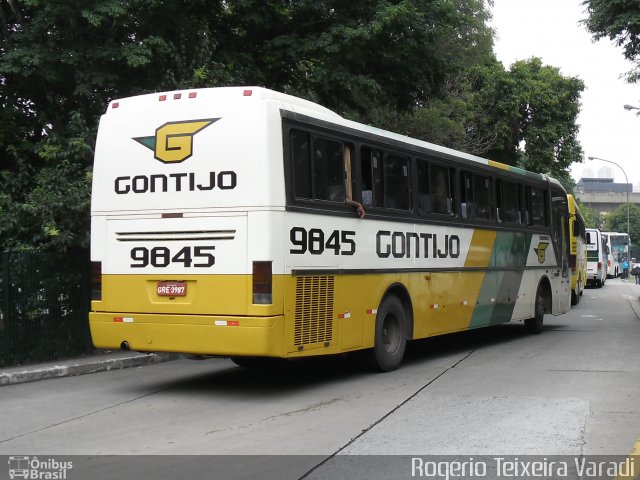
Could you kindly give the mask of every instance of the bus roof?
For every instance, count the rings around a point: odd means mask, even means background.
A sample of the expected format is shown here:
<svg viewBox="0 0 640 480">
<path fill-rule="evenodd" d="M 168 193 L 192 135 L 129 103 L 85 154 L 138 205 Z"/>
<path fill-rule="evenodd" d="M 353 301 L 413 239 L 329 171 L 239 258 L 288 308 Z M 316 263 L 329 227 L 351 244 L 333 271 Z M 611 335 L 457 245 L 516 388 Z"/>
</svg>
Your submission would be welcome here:
<svg viewBox="0 0 640 480">
<path fill-rule="evenodd" d="M 545 174 L 534 173 L 518 167 L 512 166 L 421 140 L 346 119 L 333 111 L 314 102 L 265 88 L 253 86 L 237 87 L 213 87 L 153 93 L 113 100 L 108 107 L 105 115 L 116 109 L 130 112 L 143 111 L 149 106 L 158 102 L 192 101 L 231 105 L 239 101 L 268 102 L 279 108 L 348 128 L 405 144 L 410 144 L 415 146 L 461 159 L 521 175 L 537 180 L 548 181 L 559 187 L 563 188 L 560 182 Z"/>
</svg>

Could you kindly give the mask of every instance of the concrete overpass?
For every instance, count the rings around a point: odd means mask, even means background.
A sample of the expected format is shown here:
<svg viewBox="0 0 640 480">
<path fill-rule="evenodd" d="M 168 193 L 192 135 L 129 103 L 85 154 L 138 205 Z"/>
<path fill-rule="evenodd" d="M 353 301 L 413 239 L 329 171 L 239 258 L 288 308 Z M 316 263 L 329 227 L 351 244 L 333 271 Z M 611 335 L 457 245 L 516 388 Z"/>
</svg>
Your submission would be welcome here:
<svg viewBox="0 0 640 480">
<path fill-rule="evenodd" d="M 619 205 L 627 203 L 627 193 L 613 192 L 589 192 L 577 193 L 577 192 L 573 195 L 595 212 L 613 212 Z M 640 192 L 630 192 L 628 195 L 628 199 L 629 203 L 640 206 Z"/>
</svg>

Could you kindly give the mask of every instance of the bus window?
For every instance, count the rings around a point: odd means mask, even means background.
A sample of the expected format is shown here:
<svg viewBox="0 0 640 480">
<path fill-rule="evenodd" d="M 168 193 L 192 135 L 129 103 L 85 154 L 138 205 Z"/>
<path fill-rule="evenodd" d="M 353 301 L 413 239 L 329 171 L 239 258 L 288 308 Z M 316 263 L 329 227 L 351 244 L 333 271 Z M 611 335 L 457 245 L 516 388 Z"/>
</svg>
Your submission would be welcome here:
<svg viewBox="0 0 640 480">
<path fill-rule="evenodd" d="M 569 274 L 570 243 L 569 238 L 569 216 L 567 198 L 565 192 L 558 189 L 552 188 L 553 199 L 552 200 L 552 210 L 553 214 L 552 223 L 552 239 L 559 254 L 559 260 L 562 271 L 562 276 L 566 278 Z"/>
<path fill-rule="evenodd" d="M 452 215 L 455 213 L 454 206 L 454 191 L 455 173 L 454 169 L 435 165 L 431 165 L 431 189 L 433 197 L 433 204 L 432 213 Z"/>
<path fill-rule="evenodd" d="M 422 159 L 417 159 L 417 166 L 418 213 L 422 215 L 429 213 L 448 215 L 454 215 L 454 194 L 455 170 L 449 168 L 431 164 Z"/>
<path fill-rule="evenodd" d="M 475 214 L 477 219 L 487 220 L 491 220 L 491 177 L 474 174 L 473 179 L 474 186 L 473 188 L 476 205 Z"/>
<path fill-rule="evenodd" d="M 528 216 L 528 225 L 533 226 L 538 226 L 543 227 L 548 225 L 547 205 L 546 190 L 532 187 L 526 187 L 526 200 Z"/>
<path fill-rule="evenodd" d="M 362 204 L 366 207 L 375 207 L 382 206 L 382 182 L 381 151 L 373 149 L 367 147 L 363 147 L 361 151 L 362 191 Z"/>
<path fill-rule="evenodd" d="M 311 161 L 310 150 L 311 146 L 310 137 L 308 133 L 295 130 L 291 130 L 291 146 L 294 183 L 294 197 L 312 199 L 311 176 Z"/>
<path fill-rule="evenodd" d="M 519 190 L 517 184 L 499 179 L 496 182 L 496 195 L 497 209 L 496 207 L 497 218 L 500 223 L 504 222 L 511 223 L 521 223 L 520 210 L 521 210 Z"/>
<path fill-rule="evenodd" d="M 409 210 L 410 206 L 409 167 L 407 158 L 391 154 L 384 154 L 384 180 L 385 184 L 384 207 L 405 210 Z"/>
<path fill-rule="evenodd" d="M 328 200 L 342 203 L 345 199 L 344 174 L 344 157 L 342 143 L 322 138 L 315 137 L 313 143 L 313 175 L 314 197 L 316 199 Z"/>
<path fill-rule="evenodd" d="M 461 198 L 461 214 L 463 219 L 469 219 L 475 217 L 474 212 L 473 196 L 472 173 L 463 170 L 460 174 Z"/>
<path fill-rule="evenodd" d="M 490 177 L 476 174 L 466 171 L 462 171 L 460 175 L 461 183 L 461 210 L 463 218 L 487 220 L 491 219 L 491 182 Z"/>
<path fill-rule="evenodd" d="M 495 180 L 495 187 L 496 193 L 495 191 L 496 205 L 496 218 L 499 224 L 505 221 L 504 204 L 504 181 L 499 179 Z"/>
<path fill-rule="evenodd" d="M 410 204 L 409 165 L 408 158 L 388 153 L 384 153 L 380 150 L 364 146 L 361 151 L 362 191 L 362 202 L 365 207 L 383 207 L 396 209 L 409 210 Z"/>
<path fill-rule="evenodd" d="M 417 209 L 419 214 L 423 215 L 431 212 L 432 206 L 432 201 L 430 193 L 429 174 L 429 164 L 424 159 L 417 159 L 417 180 L 418 202 Z"/>
<path fill-rule="evenodd" d="M 345 177 L 343 144 L 337 141 L 315 136 L 305 132 L 291 130 L 291 143 L 294 183 L 294 194 L 296 198 L 323 200 L 343 203 L 345 199 Z"/>
</svg>

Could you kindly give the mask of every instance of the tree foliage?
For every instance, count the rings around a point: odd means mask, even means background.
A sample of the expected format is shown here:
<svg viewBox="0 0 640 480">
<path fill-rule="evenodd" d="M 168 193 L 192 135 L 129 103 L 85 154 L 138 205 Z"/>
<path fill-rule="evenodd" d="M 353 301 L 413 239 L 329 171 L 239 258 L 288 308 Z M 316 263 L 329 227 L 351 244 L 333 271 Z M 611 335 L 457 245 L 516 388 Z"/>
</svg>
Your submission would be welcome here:
<svg viewBox="0 0 640 480">
<path fill-rule="evenodd" d="M 578 198 L 575 198 L 576 202 L 585 222 L 586 228 L 596 228 L 601 229 L 603 225 L 603 219 L 601 215 L 588 206 Z"/>
<path fill-rule="evenodd" d="M 634 246 L 640 245 L 640 209 L 637 205 L 631 204 L 620 204 L 614 211 L 607 214 L 604 220 L 604 231 L 621 232 L 627 232 L 627 214 L 629 219 L 629 232 L 631 244 Z M 634 253 L 639 252 L 638 247 L 633 249 Z"/>
<path fill-rule="evenodd" d="M 355 0 L 348 2 L 333 0 L 127 0 L 0 0 L 0 183 L 0 244 L 1 248 L 58 249 L 87 244 L 93 146 L 99 117 L 111 99 L 154 91 L 223 85 L 259 85 L 316 101 L 352 119 L 530 169 L 560 175 L 581 155 L 575 137 L 575 119 L 582 84 L 535 59 L 515 64 L 508 71 L 494 60 L 492 31 L 488 26 L 490 0 Z"/>
<path fill-rule="evenodd" d="M 587 8 L 588 17 L 584 22 L 589 32 L 593 34 L 594 39 L 608 38 L 618 46 L 623 48 L 623 53 L 625 58 L 635 64 L 633 70 L 628 73 L 627 77 L 630 82 L 637 82 L 640 78 L 640 9 L 637 1 L 621 0 L 585 0 L 581 4 Z"/>
<path fill-rule="evenodd" d="M 578 130 L 577 120 L 580 95 L 584 88 L 583 82 L 576 78 L 562 76 L 557 68 L 543 65 L 539 58 L 515 62 L 508 71 L 498 65 L 476 68 L 474 81 L 477 85 L 477 96 L 483 121 L 481 129 L 495 128 L 496 140 L 488 152 L 489 156 L 504 163 L 537 172 L 549 173 L 557 177 L 563 177 L 572 163 L 581 161 L 583 152 L 577 138 Z"/>
</svg>

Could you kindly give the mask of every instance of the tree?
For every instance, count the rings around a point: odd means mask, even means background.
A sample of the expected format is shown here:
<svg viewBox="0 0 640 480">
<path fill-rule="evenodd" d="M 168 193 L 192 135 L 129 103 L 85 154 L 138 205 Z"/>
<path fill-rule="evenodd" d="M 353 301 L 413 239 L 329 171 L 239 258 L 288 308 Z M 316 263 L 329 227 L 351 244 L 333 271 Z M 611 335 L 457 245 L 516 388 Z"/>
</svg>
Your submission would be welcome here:
<svg viewBox="0 0 640 480">
<path fill-rule="evenodd" d="M 588 17 L 583 22 L 595 40 L 607 37 L 618 46 L 623 48 L 624 57 L 636 65 L 627 75 L 627 80 L 632 83 L 640 80 L 640 9 L 637 2 L 625 0 L 586 0 L 581 3 L 587 7 Z"/>
<path fill-rule="evenodd" d="M 605 231 L 621 232 L 627 232 L 627 210 L 629 213 L 629 230 L 630 240 L 632 245 L 640 245 L 640 208 L 633 204 L 620 204 L 614 211 L 605 216 L 604 228 Z M 633 252 L 637 252 L 635 248 Z"/>
<path fill-rule="evenodd" d="M 543 65 L 539 58 L 515 62 L 507 72 L 500 63 L 478 68 L 473 72 L 478 110 L 485 112 L 483 123 L 478 127 L 484 131 L 495 129 L 497 142 L 487 152 L 490 157 L 501 162 L 541 173 L 548 173 L 556 177 L 565 177 L 572 162 L 581 162 L 583 153 L 577 137 L 578 129 L 577 118 L 580 106 L 580 95 L 584 88 L 583 82 L 577 78 L 562 76 L 557 68 Z"/>
<path fill-rule="evenodd" d="M 579 199 L 576 196 L 576 202 L 581 213 L 583 217 L 587 228 L 596 228 L 600 229 L 603 223 L 602 216 L 589 207 Z"/>
</svg>

